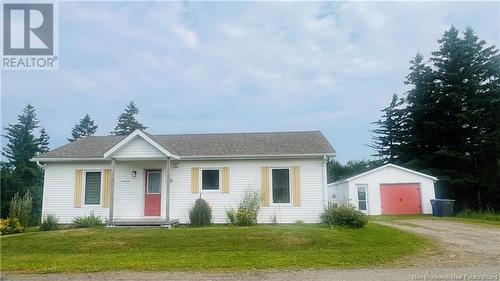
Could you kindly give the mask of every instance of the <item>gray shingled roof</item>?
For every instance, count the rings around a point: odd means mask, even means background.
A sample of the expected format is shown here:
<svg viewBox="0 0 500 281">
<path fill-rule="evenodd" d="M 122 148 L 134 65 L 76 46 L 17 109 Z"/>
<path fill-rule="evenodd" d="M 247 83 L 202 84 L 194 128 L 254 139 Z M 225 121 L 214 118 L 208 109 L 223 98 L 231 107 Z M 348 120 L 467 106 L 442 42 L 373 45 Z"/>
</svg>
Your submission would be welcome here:
<svg viewBox="0 0 500 281">
<path fill-rule="evenodd" d="M 276 132 L 254 133 L 229 133 L 207 134 L 194 134 L 148 135 L 168 151 L 181 157 L 214 156 L 255 156 L 278 155 L 300 155 L 323 154 L 333 154 L 335 151 L 320 131 L 303 131 L 301 132 Z M 103 158 L 104 153 L 116 144 L 122 140 L 126 136 L 90 136 L 62 146 L 40 155 L 34 158 Z"/>
</svg>

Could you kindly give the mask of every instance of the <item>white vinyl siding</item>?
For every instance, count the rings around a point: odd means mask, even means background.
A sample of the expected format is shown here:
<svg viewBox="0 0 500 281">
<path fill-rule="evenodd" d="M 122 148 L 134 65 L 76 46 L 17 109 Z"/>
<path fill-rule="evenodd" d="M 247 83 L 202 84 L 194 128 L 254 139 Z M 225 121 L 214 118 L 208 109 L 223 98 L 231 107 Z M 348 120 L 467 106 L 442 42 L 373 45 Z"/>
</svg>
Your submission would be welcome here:
<svg viewBox="0 0 500 281">
<path fill-rule="evenodd" d="M 99 215 L 103 219 L 108 218 L 109 208 L 103 208 L 102 205 L 85 205 L 83 201 L 84 199 L 82 194 L 82 208 L 75 208 L 74 203 L 75 181 L 75 170 L 82 170 L 86 171 L 97 170 L 110 169 L 110 164 L 105 162 L 91 162 L 81 163 L 47 163 L 45 169 L 42 213 L 42 215 L 51 214 L 55 214 L 58 218 L 60 223 L 71 223 L 74 217 L 86 215 L 93 211 L 95 215 Z"/>
<path fill-rule="evenodd" d="M 179 219 L 181 223 L 187 223 L 189 210 L 201 193 L 191 193 L 191 168 L 196 167 L 201 167 L 200 174 L 202 169 L 219 169 L 223 167 L 228 167 L 230 172 L 230 192 L 226 193 L 218 192 L 202 192 L 201 197 L 211 205 L 215 223 L 226 223 L 225 211 L 229 208 L 237 208 L 245 193 L 250 190 L 261 191 L 261 167 L 300 167 L 301 199 L 301 206 L 295 206 L 291 204 L 277 204 L 261 208 L 258 217 L 258 223 L 270 223 L 275 215 L 279 223 L 293 223 L 299 219 L 307 223 L 317 223 L 326 203 L 326 189 L 324 175 L 324 161 L 319 158 L 315 159 L 254 160 L 182 161 L 172 161 L 170 179 L 171 177 L 170 201 L 170 219 Z M 99 205 L 85 206 L 74 208 L 74 190 L 75 170 L 79 169 L 88 170 L 101 170 L 110 168 L 110 162 L 47 163 L 45 171 L 43 210 L 43 214 L 55 214 L 61 223 L 70 223 L 74 217 L 83 215 L 92 212 L 104 219 L 108 217 L 109 208 L 103 208 Z M 166 209 L 165 203 L 166 197 L 166 160 L 144 161 L 116 161 L 115 173 L 114 214 L 115 220 L 144 219 L 145 170 L 161 170 L 161 217 L 165 219 Z M 133 171 L 137 172 L 136 177 L 132 177 Z"/>
<path fill-rule="evenodd" d="M 166 156 L 159 150 L 153 146 L 141 137 L 136 137 L 112 155 L 114 158 L 121 159 L 119 158 L 125 159 L 144 158 L 142 159 L 155 158 L 165 158 Z"/>
</svg>

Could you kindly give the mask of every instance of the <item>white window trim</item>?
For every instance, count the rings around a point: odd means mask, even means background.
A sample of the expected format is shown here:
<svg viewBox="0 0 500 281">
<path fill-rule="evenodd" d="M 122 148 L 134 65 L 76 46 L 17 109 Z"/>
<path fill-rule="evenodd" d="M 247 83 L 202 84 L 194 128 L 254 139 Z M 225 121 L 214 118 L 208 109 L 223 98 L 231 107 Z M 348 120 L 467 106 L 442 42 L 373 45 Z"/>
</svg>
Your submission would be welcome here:
<svg viewBox="0 0 500 281">
<path fill-rule="evenodd" d="M 293 186 L 292 179 L 291 170 L 292 170 L 290 166 L 286 166 L 282 167 L 279 166 L 275 167 L 271 167 L 270 170 L 269 182 L 270 190 L 270 205 L 273 206 L 292 206 L 292 184 Z M 289 203 L 274 203 L 273 194 L 273 179 L 272 181 L 273 170 L 278 170 L 280 169 L 288 169 L 289 183 Z"/>
<path fill-rule="evenodd" d="M 103 169 L 85 169 L 87 170 L 83 170 L 83 200 L 82 205 L 85 207 L 92 207 L 101 206 L 103 199 L 103 191 L 102 193 L 103 185 Z M 100 190 L 100 199 L 98 204 L 88 204 L 84 203 L 86 202 L 86 176 L 87 172 L 99 172 L 101 173 Z"/>
<path fill-rule="evenodd" d="M 199 180 L 200 192 L 220 192 L 222 187 L 222 168 L 218 167 L 207 167 L 205 168 L 200 168 L 200 175 Z M 203 189 L 203 171 L 206 170 L 218 170 L 219 174 L 219 184 L 218 189 Z"/>
<path fill-rule="evenodd" d="M 146 185 L 145 189 L 146 195 L 156 195 L 160 194 L 161 196 L 162 182 L 162 174 L 161 170 L 147 170 L 146 173 Z M 148 186 L 149 182 L 149 178 L 148 174 L 150 174 L 151 173 L 156 173 L 160 174 L 160 183 L 159 192 L 155 193 L 150 193 L 149 190 Z"/>
<path fill-rule="evenodd" d="M 360 211 L 368 213 L 369 208 L 368 197 L 368 184 L 355 184 L 356 190 L 356 197 L 357 201 L 356 202 L 357 206 Z M 361 210 L 359 207 L 359 193 L 358 188 L 360 187 L 364 187 L 365 189 L 365 200 L 360 200 L 366 202 L 366 210 Z"/>
</svg>

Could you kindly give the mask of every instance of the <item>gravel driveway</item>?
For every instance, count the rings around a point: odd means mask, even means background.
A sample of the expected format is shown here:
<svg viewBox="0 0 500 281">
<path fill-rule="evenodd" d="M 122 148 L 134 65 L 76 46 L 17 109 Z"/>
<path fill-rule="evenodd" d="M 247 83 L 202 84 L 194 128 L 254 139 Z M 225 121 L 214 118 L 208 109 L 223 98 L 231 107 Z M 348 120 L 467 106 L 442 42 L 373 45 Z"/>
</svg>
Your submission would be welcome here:
<svg viewBox="0 0 500 281">
<path fill-rule="evenodd" d="M 500 269 L 500 227 L 484 225 L 462 223 L 454 221 L 450 221 L 426 219 L 420 219 L 416 220 L 402 220 L 391 222 L 376 222 L 380 224 L 388 225 L 429 237 L 436 241 L 437 246 L 430 255 L 426 255 L 426 258 L 420 259 L 414 263 L 410 263 L 416 265 L 434 267 L 467 267 L 472 265 L 479 266 L 498 266 Z"/>
<path fill-rule="evenodd" d="M 177 280 L 182 281 L 209 280 L 285 280 L 289 281 L 310 280 L 378 280 L 396 281 L 405 280 L 499 280 L 500 268 L 500 227 L 482 226 L 449 221 L 424 219 L 417 220 L 403 220 L 391 222 L 375 222 L 377 223 L 392 226 L 426 236 L 436 241 L 436 246 L 429 252 L 402 260 L 400 265 L 396 264 L 394 268 L 384 268 L 339 270 L 335 269 L 319 270 L 284 271 L 263 271 L 236 273 L 175 273 L 155 272 L 151 273 L 131 272 L 94 273 L 86 274 L 6 275 L 2 275 L 2 280 L 86 280 Z"/>
</svg>

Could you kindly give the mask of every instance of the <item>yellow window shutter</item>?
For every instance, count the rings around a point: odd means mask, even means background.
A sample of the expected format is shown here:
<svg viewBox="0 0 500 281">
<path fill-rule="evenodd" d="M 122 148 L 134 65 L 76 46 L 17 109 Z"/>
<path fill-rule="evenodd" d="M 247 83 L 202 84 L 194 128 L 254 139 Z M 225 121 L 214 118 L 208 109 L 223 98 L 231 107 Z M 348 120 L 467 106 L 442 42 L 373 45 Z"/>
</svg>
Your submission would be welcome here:
<svg viewBox="0 0 500 281">
<path fill-rule="evenodd" d="M 262 167 L 261 170 L 261 188 L 262 206 L 264 207 L 268 207 L 270 203 L 270 197 L 269 199 L 270 194 L 269 189 L 269 167 Z"/>
<path fill-rule="evenodd" d="M 200 191 L 199 168 L 192 168 L 191 183 L 191 192 L 194 193 L 199 193 Z"/>
<path fill-rule="evenodd" d="M 76 170 L 75 173 L 75 183 L 74 202 L 74 207 L 77 208 L 81 208 L 82 206 L 82 200 L 83 182 L 83 178 L 82 180 L 83 174 L 83 170 Z"/>
<path fill-rule="evenodd" d="M 103 180 L 103 198 L 102 207 L 107 208 L 110 206 L 110 201 L 111 195 L 110 197 L 111 187 L 111 170 L 109 169 L 104 169 Z"/>
<path fill-rule="evenodd" d="M 301 199 L 300 180 L 300 167 L 298 166 L 293 166 L 292 169 L 292 200 L 293 206 L 300 206 L 301 204 Z"/>
<path fill-rule="evenodd" d="M 224 167 L 222 170 L 222 192 L 225 193 L 229 193 L 230 189 L 230 176 L 229 167 Z"/>
</svg>

